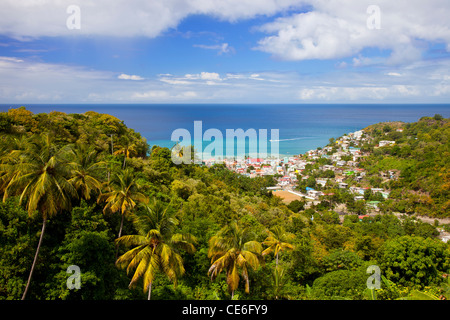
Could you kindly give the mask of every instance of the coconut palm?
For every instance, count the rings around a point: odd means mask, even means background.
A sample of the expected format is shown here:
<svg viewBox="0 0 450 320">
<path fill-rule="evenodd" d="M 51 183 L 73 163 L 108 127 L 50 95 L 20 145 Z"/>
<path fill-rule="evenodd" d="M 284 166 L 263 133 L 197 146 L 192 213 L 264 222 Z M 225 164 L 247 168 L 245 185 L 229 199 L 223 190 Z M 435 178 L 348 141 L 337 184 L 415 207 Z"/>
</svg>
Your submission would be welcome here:
<svg viewBox="0 0 450 320">
<path fill-rule="evenodd" d="M 276 226 L 271 229 L 271 231 L 267 231 L 269 236 L 264 240 L 263 244 L 269 247 L 262 252 L 262 256 L 269 254 L 273 252 L 276 258 L 276 268 L 278 268 L 279 254 L 282 251 L 289 250 L 293 250 L 294 246 L 289 242 L 296 238 L 294 234 L 287 232 L 280 226 Z"/>
<path fill-rule="evenodd" d="M 137 212 L 134 216 L 133 222 L 139 234 L 123 236 L 116 240 L 116 243 L 135 247 L 128 251 L 117 260 L 116 265 L 121 268 L 127 268 L 127 273 L 135 269 L 135 271 L 129 286 L 131 287 L 135 285 L 139 278 L 143 277 L 143 284 L 144 294 L 148 289 L 148 301 L 151 297 L 152 284 L 157 273 L 162 271 L 176 285 L 177 279 L 183 275 L 185 271 L 182 258 L 179 252 L 182 249 L 189 253 L 195 252 L 195 248 L 196 238 L 189 234 L 184 234 L 174 233 L 179 221 L 174 217 L 170 205 L 166 205 L 161 202 L 154 200 L 151 205 L 144 205 L 144 210 Z"/>
<path fill-rule="evenodd" d="M 262 252 L 263 257 L 268 254 L 274 253 L 276 260 L 276 266 L 274 272 L 274 280 L 276 296 L 276 299 L 278 299 L 278 295 L 284 275 L 284 270 L 279 270 L 278 266 L 279 262 L 279 253 L 283 251 L 289 250 L 293 250 L 294 246 L 290 243 L 295 237 L 295 235 L 291 233 L 285 231 L 283 227 L 279 226 L 276 226 L 271 229 L 271 231 L 267 230 L 269 236 L 264 240 L 263 244 L 269 247 Z"/>
<path fill-rule="evenodd" d="M 9 177 L 9 183 L 5 186 L 3 201 L 10 196 L 19 195 L 21 203 L 26 202 L 26 206 L 27 210 L 30 215 L 37 209 L 42 217 L 43 221 L 40 237 L 22 300 L 25 299 L 32 277 L 35 268 L 45 231 L 47 220 L 61 211 L 65 209 L 70 209 L 71 203 L 71 199 L 77 197 L 76 189 L 69 183 L 70 173 L 64 155 L 66 151 L 56 146 L 49 135 L 36 136 L 27 149 L 21 151 L 17 150 L 18 162 L 8 166 L 6 175 Z"/>
<path fill-rule="evenodd" d="M 109 211 L 113 213 L 119 212 L 121 215 L 121 222 L 118 235 L 118 239 L 121 237 L 123 228 L 124 216 L 131 212 L 136 206 L 136 201 L 144 202 L 144 203 L 148 201 L 147 197 L 139 191 L 140 187 L 132 170 L 127 169 L 113 175 L 109 186 L 111 191 L 101 195 L 99 198 L 98 202 L 106 201 L 106 204 L 103 210 L 104 214 Z"/>
<path fill-rule="evenodd" d="M 137 154 L 136 145 L 135 143 L 130 141 L 127 137 L 121 140 L 121 145 L 119 145 L 119 149 L 114 152 L 114 155 L 123 154 L 124 156 L 123 164 L 122 169 L 125 169 L 126 163 L 126 159 L 131 157 L 133 155 Z"/>
<path fill-rule="evenodd" d="M 210 274 L 213 281 L 222 270 L 226 270 L 226 277 L 229 291 L 231 292 L 231 297 L 233 300 L 234 292 L 238 287 L 239 283 L 239 274 L 241 273 L 245 281 L 245 292 L 249 294 L 249 279 L 248 268 L 257 269 L 263 261 L 261 254 L 262 247 L 260 243 L 253 240 L 253 235 L 248 228 L 240 228 L 235 221 L 224 227 L 214 236 L 209 241 L 209 248 L 208 255 L 211 259 L 212 264 L 207 273 Z"/>
<path fill-rule="evenodd" d="M 101 170 L 101 166 L 106 163 L 102 161 L 98 161 L 98 152 L 92 147 L 88 147 L 84 144 L 77 144 L 72 148 L 70 149 L 68 157 L 71 159 L 69 165 L 72 171 L 72 177 L 69 181 L 75 188 L 78 192 L 81 198 L 88 200 L 90 199 L 92 194 L 100 191 L 102 184 L 98 177 Z"/>
</svg>

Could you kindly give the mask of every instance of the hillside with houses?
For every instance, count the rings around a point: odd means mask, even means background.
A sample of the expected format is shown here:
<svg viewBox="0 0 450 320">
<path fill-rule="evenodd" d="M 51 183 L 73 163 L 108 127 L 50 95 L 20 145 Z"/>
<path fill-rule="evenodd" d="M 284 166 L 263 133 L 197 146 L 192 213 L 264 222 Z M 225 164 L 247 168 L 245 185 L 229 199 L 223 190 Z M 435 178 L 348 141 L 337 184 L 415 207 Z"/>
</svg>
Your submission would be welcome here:
<svg viewBox="0 0 450 320">
<path fill-rule="evenodd" d="M 279 159 L 248 159 L 217 164 L 174 164 L 171 149 L 157 146 L 149 147 L 144 138 L 113 116 L 91 112 L 72 114 L 57 112 L 34 114 L 23 107 L 0 114 L 0 261 L 0 299 L 67 300 L 102 300 L 169 299 L 188 300 L 237 299 L 264 300 L 280 299 L 301 300 L 344 299 L 363 300 L 415 299 L 419 296 L 434 299 L 449 299 L 450 245 L 445 233 L 450 231 L 448 218 L 449 121 L 441 117 L 423 118 L 415 124 L 387 123 L 371 126 L 329 141 L 328 145 L 295 157 Z M 367 288 L 368 267 L 378 265 L 385 282 L 380 289 Z M 82 271 L 81 288 L 75 290 L 67 285 L 68 269 L 75 265 Z M 134 263 L 135 259 L 153 273 L 150 284 L 146 284 Z M 412 216 L 418 213 L 432 218 L 425 223 Z M 149 251 L 155 264 L 145 265 L 149 260 L 141 260 Z M 230 259 L 230 265 L 221 265 L 223 259 Z M 251 264 L 235 267 L 245 260 Z M 133 261 L 127 260 L 138 252 Z"/>
<path fill-rule="evenodd" d="M 450 183 L 449 146 L 448 142 L 450 137 L 449 120 L 437 115 L 433 117 L 424 117 L 415 123 L 391 122 L 376 124 L 355 132 L 351 132 L 338 138 L 330 138 L 329 144 L 299 155 L 277 159 L 247 158 L 241 161 L 225 160 L 224 164 L 230 170 L 252 178 L 262 176 L 274 176 L 276 184 L 266 188 L 280 197 L 288 204 L 295 200 L 301 202 L 303 208 L 326 208 L 337 212 L 342 216 L 349 214 L 357 214 L 361 217 L 383 213 L 391 213 L 424 216 L 435 218 L 448 218 L 450 209 L 449 190 Z M 442 234 L 446 241 L 448 234 Z"/>
</svg>

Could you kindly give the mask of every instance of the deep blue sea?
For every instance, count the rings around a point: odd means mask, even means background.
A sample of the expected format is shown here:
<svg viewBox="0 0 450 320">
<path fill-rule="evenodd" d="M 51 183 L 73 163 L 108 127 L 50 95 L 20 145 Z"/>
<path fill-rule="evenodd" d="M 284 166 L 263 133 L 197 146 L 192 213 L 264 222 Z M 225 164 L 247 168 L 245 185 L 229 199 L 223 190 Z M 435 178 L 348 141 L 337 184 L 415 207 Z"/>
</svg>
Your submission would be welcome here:
<svg viewBox="0 0 450 320">
<path fill-rule="evenodd" d="M 220 130 L 225 138 L 226 129 L 266 129 L 270 140 L 270 129 L 279 129 L 279 152 L 283 155 L 291 155 L 304 153 L 309 150 L 326 145 L 331 137 L 336 138 L 346 133 L 353 132 L 375 123 L 386 121 L 395 121 L 414 122 L 424 116 L 433 116 L 438 113 L 447 118 L 450 117 L 450 104 L 302 104 L 271 104 L 263 105 L 235 104 L 229 105 L 223 104 L 85 104 L 32 104 L 23 106 L 34 113 L 57 111 L 68 113 L 83 113 L 87 111 L 93 111 L 110 114 L 124 121 L 126 125 L 145 136 L 149 144 L 171 147 L 175 144 L 171 139 L 172 132 L 176 129 L 181 128 L 187 129 L 193 135 L 194 121 L 202 121 L 203 132 L 208 129 L 213 128 Z M 6 111 L 11 107 L 17 107 L 21 105 L 0 105 L 0 111 Z"/>
</svg>

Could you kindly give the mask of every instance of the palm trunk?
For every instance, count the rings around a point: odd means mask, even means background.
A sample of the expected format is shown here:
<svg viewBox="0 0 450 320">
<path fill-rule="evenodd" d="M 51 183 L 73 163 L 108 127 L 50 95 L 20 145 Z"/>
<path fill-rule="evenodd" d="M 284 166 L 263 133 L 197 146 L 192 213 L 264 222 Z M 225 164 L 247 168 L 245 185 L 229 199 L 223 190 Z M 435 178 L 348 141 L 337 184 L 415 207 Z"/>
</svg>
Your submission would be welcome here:
<svg viewBox="0 0 450 320">
<path fill-rule="evenodd" d="M 122 233 L 124 219 L 124 215 L 125 214 L 121 213 L 121 222 L 119 230 L 118 238 L 120 238 Z M 115 257 L 115 261 L 117 261 L 118 255 L 118 244 L 116 244 L 116 250 Z"/>
<path fill-rule="evenodd" d="M 152 283 L 153 282 L 150 282 L 148 288 L 148 300 L 152 299 L 151 298 Z"/>
<path fill-rule="evenodd" d="M 124 218 L 124 213 L 121 212 L 121 217 L 122 215 L 121 220 L 121 222 L 119 230 L 118 238 L 120 238 L 122 233 Z"/>
<path fill-rule="evenodd" d="M 277 251 L 276 258 L 276 268 L 278 271 L 278 254 L 279 254 Z"/>
<path fill-rule="evenodd" d="M 276 270 L 275 274 L 276 278 L 276 282 L 277 292 L 278 293 L 279 285 L 279 281 L 278 264 L 278 258 L 279 252 L 277 252 L 276 257 Z M 277 293 L 276 295 L 276 300 L 278 300 L 278 295 Z"/>
<path fill-rule="evenodd" d="M 31 280 L 34 270 L 37 260 L 41 245 L 45 230 L 47 220 L 44 217 L 39 241 L 38 244 L 33 262 L 29 275 L 27 283 L 25 290 L 21 299 L 24 300 L 25 298 L 31 282 Z"/>
</svg>

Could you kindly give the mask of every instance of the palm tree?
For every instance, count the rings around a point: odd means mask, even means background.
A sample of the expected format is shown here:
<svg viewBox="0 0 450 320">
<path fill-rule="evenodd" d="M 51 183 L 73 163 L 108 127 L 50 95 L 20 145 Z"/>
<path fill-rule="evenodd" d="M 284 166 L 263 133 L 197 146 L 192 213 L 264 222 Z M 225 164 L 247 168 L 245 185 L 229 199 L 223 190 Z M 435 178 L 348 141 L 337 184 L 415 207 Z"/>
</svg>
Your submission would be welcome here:
<svg viewBox="0 0 450 320">
<path fill-rule="evenodd" d="M 16 166 L 20 161 L 21 158 L 24 151 L 29 148 L 30 139 L 23 135 L 19 137 L 0 136 L 0 192 L 2 196 L 6 188 L 15 172 Z"/>
<path fill-rule="evenodd" d="M 123 244 L 127 246 L 135 246 L 124 254 L 116 261 L 116 265 L 121 268 L 127 267 L 127 273 L 134 269 L 135 271 L 129 286 L 134 286 L 139 278 L 143 277 L 143 284 L 144 294 L 148 289 L 148 300 L 150 300 L 153 280 L 158 272 L 164 273 L 176 285 L 177 279 L 183 275 L 185 271 L 182 258 L 179 253 L 179 249 L 182 249 L 189 253 L 195 252 L 194 245 L 197 241 L 195 237 L 189 234 L 184 234 L 174 233 L 175 229 L 179 222 L 173 215 L 170 205 L 166 205 L 161 202 L 155 200 L 151 205 L 144 205 L 144 210 L 136 213 L 133 221 L 135 226 L 139 233 L 138 235 L 129 235 L 123 236 L 116 240 L 116 244 Z"/>
<path fill-rule="evenodd" d="M 294 246 L 288 241 L 292 241 L 295 237 L 294 234 L 287 232 L 280 226 L 276 226 L 272 228 L 272 231 L 268 231 L 268 237 L 264 240 L 263 244 L 269 247 L 262 252 L 262 256 L 269 254 L 273 252 L 276 258 L 276 268 L 278 269 L 279 252 L 287 250 L 293 250 Z"/>
<path fill-rule="evenodd" d="M 20 203 L 25 202 L 27 210 L 30 216 L 35 210 L 39 211 L 43 219 L 43 223 L 39 240 L 25 290 L 21 299 L 24 300 L 26 296 L 36 264 L 45 231 L 47 220 L 55 215 L 62 210 L 66 209 L 70 209 L 72 198 L 76 198 L 77 194 L 75 189 L 68 180 L 70 177 L 70 171 L 64 158 L 65 149 L 56 147 L 49 135 L 37 136 L 27 149 L 21 151 L 16 154 L 19 158 L 18 162 L 8 167 L 8 172 L 10 179 L 4 191 L 3 200 L 14 195 L 20 195 Z"/>
<path fill-rule="evenodd" d="M 269 247 L 262 252 L 263 257 L 264 256 L 273 252 L 276 258 L 276 265 L 274 273 L 274 280 L 275 285 L 276 299 L 278 299 L 278 295 L 280 288 L 281 281 L 284 275 L 284 270 L 280 271 L 278 267 L 279 257 L 279 252 L 287 250 L 293 250 L 294 246 L 289 242 L 295 238 L 295 235 L 291 233 L 285 231 L 283 227 L 279 226 L 274 226 L 270 232 L 268 229 L 268 237 L 264 240 L 263 244 Z"/>
<path fill-rule="evenodd" d="M 211 275 L 211 281 L 223 270 L 226 269 L 226 275 L 228 288 L 231 293 L 231 297 L 233 300 L 234 292 L 238 287 L 239 283 L 239 273 L 241 273 L 245 281 L 245 292 L 249 294 L 249 280 L 248 267 L 255 269 L 263 262 L 261 254 L 262 247 L 259 242 L 251 240 L 253 235 L 248 228 L 240 228 L 235 221 L 224 227 L 214 236 L 209 241 L 209 248 L 208 255 L 211 259 L 212 264 L 207 273 Z"/>
<path fill-rule="evenodd" d="M 135 143 L 130 141 L 128 138 L 125 138 L 121 140 L 121 145 L 118 150 L 114 152 L 114 155 L 121 154 L 125 155 L 124 156 L 123 164 L 122 169 L 125 169 L 126 161 L 126 159 L 131 157 L 131 156 L 136 154 L 137 152 Z"/>
<path fill-rule="evenodd" d="M 128 169 L 114 175 L 113 176 L 110 185 L 111 191 L 101 195 L 98 200 L 99 202 L 104 201 L 106 202 L 103 212 L 111 211 L 113 213 L 119 212 L 121 215 L 121 222 L 118 237 L 119 239 L 121 236 L 123 227 L 124 217 L 126 215 L 134 209 L 136 205 L 136 201 L 147 202 L 148 200 L 146 196 L 139 191 L 140 187 L 132 170 Z"/>
<path fill-rule="evenodd" d="M 72 177 L 69 181 L 76 189 L 82 198 L 89 201 L 92 193 L 100 192 L 102 184 L 98 179 L 101 169 L 100 167 L 106 163 L 103 161 L 98 161 L 98 152 L 92 147 L 88 148 L 85 144 L 76 144 L 69 152 L 69 156 L 71 159 L 70 165 L 72 172 Z"/>
</svg>

